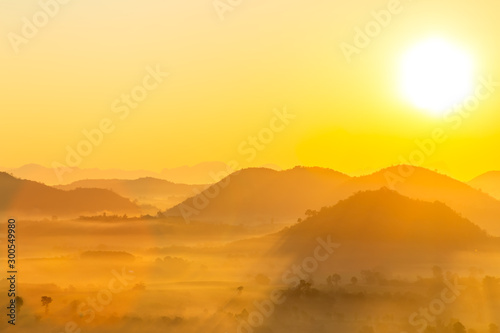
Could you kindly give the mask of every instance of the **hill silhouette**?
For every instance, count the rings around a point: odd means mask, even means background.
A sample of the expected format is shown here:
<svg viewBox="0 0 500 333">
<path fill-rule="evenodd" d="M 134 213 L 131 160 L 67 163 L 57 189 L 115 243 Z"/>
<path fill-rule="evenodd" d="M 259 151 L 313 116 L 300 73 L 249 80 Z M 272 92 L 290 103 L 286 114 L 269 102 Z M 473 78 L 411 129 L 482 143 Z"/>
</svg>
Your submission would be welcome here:
<svg viewBox="0 0 500 333">
<path fill-rule="evenodd" d="M 104 212 L 108 212 L 118 214 L 140 214 L 139 207 L 127 199 L 111 191 L 102 189 L 78 189 L 67 191 L 53 188 L 33 181 L 18 179 L 6 173 L 0 172 L 0 211 L 6 211 L 14 213 L 18 216 L 76 216 L 84 214 L 94 214 Z"/>
<path fill-rule="evenodd" d="M 124 179 L 131 180 L 141 178 L 150 177 L 172 181 L 176 183 L 189 184 L 210 184 L 219 179 L 214 177 L 215 174 L 227 173 L 228 168 L 227 164 L 220 162 L 205 162 L 195 165 L 164 169 L 160 172 L 156 172 L 144 170 L 131 170 L 91 168 L 85 169 L 75 167 L 68 170 L 60 170 L 60 178 L 53 168 L 43 166 L 36 164 L 27 164 L 17 168 L 0 168 L 0 171 L 7 172 L 18 178 L 36 181 L 52 186 L 57 185 L 66 185 L 80 180 L 91 179 Z"/>
<path fill-rule="evenodd" d="M 429 202 L 412 199 L 386 188 L 373 191 L 367 191 L 359 192 L 333 206 L 322 208 L 303 221 L 292 226 L 282 231 L 281 236 L 289 239 L 282 246 L 293 247 L 294 239 L 314 239 L 321 236 L 330 235 L 339 242 L 352 241 L 367 243 L 377 242 L 386 243 L 413 244 L 422 244 L 440 246 L 444 245 L 463 249 L 469 246 L 475 247 L 481 242 L 487 242 L 490 237 L 486 232 L 470 221 L 460 216 L 450 208 L 441 202 Z"/>
<path fill-rule="evenodd" d="M 251 251 L 260 253 L 272 263 L 277 257 L 279 261 L 274 263 L 288 269 L 302 263 L 303 267 L 308 260 L 317 259 L 319 276 L 331 274 L 332 270 L 357 271 L 369 268 L 391 268 L 404 271 L 437 264 L 448 263 L 467 254 L 471 256 L 487 253 L 496 253 L 500 248 L 500 238 L 493 237 L 470 221 L 461 216 L 441 202 L 428 202 L 409 198 L 386 188 L 377 190 L 359 192 L 333 205 L 311 212 L 307 218 L 274 234 L 229 243 L 226 250 L 236 254 Z M 319 254 L 324 257 L 329 251 L 330 257 L 319 260 L 316 256 L 318 248 L 323 248 Z"/>
<path fill-rule="evenodd" d="M 382 269 L 411 270 L 430 265 L 448 264 L 469 254 L 469 257 L 487 252 L 496 253 L 500 247 L 500 240 L 490 236 L 476 225 L 459 215 L 441 202 L 427 202 L 408 198 L 394 191 L 385 188 L 374 191 L 359 192 L 333 206 L 326 207 L 299 223 L 287 228 L 276 234 L 267 236 L 257 240 L 250 240 L 245 244 L 233 244 L 235 249 L 257 248 L 266 253 L 266 257 L 285 257 L 292 263 L 300 262 L 313 256 L 322 239 L 322 244 L 330 244 L 331 257 L 319 266 L 318 274 L 331 274 L 331 270 L 340 269 L 359 271 L 370 267 L 377 270 Z"/>
<path fill-rule="evenodd" d="M 166 209 L 175 205 L 192 196 L 196 193 L 205 189 L 209 185 L 195 185 L 179 184 L 164 180 L 150 177 L 132 180 L 118 179 L 93 179 L 76 181 L 68 185 L 60 185 L 54 187 L 63 190 L 74 190 L 80 188 L 97 188 L 110 190 L 124 197 L 160 207 Z"/>
<path fill-rule="evenodd" d="M 350 181 L 340 185 L 337 192 L 341 197 L 341 199 L 358 191 L 375 190 L 393 185 L 391 188 L 404 195 L 409 197 L 426 201 L 441 201 L 473 222 L 493 235 L 500 236 L 500 223 L 497 217 L 500 216 L 500 202 L 492 197 L 464 183 L 450 177 L 424 168 L 416 167 L 412 167 L 413 173 L 406 177 L 402 177 L 399 172 L 402 168 L 411 168 L 408 166 L 394 166 L 379 171 L 370 175 L 352 178 Z"/>
<path fill-rule="evenodd" d="M 490 171 L 475 178 L 468 182 L 469 185 L 486 193 L 492 196 L 498 200 L 500 200 L 500 171 Z"/>
<path fill-rule="evenodd" d="M 198 220 L 231 223 L 268 223 L 272 221 L 295 220 L 311 207 L 319 207 L 332 203 L 331 199 L 336 187 L 350 178 L 346 175 L 329 169 L 297 167 L 289 170 L 279 171 L 262 168 L 253 168 L 245 169 L 231 175 L 211 186 L 201 193 L 166 211 L 165 215 L 176 216 L 182 216 L 182 209 L 194 209 L 199 212 L 191 217 Z M 206 206 L 201 209 L 196 208 L 201 205 Z"/>
<path fill-rule="evenodd" d="M 65 184 L 85 179 L 110 179 L 114 178 L 125 179 L 135 179 L 143 177 L 152 177 L 159 176 L 159 174 L 150 171 L 140 170 L 132 170 L 132 171 L 116 169 L 99 169 L 97 168 L 83 169 L 76 167 L 66 172 L 61 171 L 61 176 L 59 178 L 53 168 L 43 166 L 36 164 L 27 164 L 17 168 L 4 168 L 0 170 L 1 171 L 7 172 L 17 178 L 41 182 L 50 186 Z"/>
<path fill-rule="evenodd" d="M 500 223 L 497 218 L 500 214 L 500 201 L 466 184 L 452 178 L 424 168 L 413 167 L 413 172 L 405 177 L 401 176 L 399 171 L 402 166 L 394 166 L 365 176 L 351 177 L 329 169 L 297 167 L 291 170 L 279 171 L 264 169 L 249 169 L 243 170 L 214 185 L 198 195 L 167 211 L 169 215 L 180 216 L 183 209 L 196 207 L 196 213 L 191 218 L 203 221 L 225 221 L 237 223 L 248 223 L 252 221 L 269 222 L 272 218 L 276 221 L 293 221 L 302 216 L 307 209 L 318 209 L 324 206 L 333 204 L 360 191 L 376 190 L 393 185 L 391 188 L 406 196 L 426 201 L 440 201 L 472 221 L 493 235 L 500 235 Z M 207 207 L 197 209 L 205 201 Z"/>
</svg>

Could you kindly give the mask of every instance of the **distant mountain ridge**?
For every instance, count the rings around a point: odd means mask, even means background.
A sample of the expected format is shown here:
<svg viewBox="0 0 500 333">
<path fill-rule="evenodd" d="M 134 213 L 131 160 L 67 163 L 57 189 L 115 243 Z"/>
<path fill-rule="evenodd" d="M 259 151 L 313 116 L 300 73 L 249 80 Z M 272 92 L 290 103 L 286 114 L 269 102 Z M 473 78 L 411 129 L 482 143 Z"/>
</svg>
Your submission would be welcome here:
<svg viewBox="0 0 500 333">
<path fill-rule="evenodd" d="M 302 262 L 302 272 L 306 272 L 306 266 L 318 267 L 317 276 L 327 276 L 341 267 L 347 271 L 365 270 L 369 267 L 405 267 L 412 268 L 433 263 L 449 262 L 466 253 L 470 256 L 486 253 L 496 253 L 500 248 L 500 238 L 491 236 L 471 221 L 462 217 L 443 203 L 422 201 L 409 198 L 385 187 L 379 190 L 358 192 L 349 197 L 334 204 L 309 213 L 308 217 L 303 220 L 272 234 L 233 242 L 227 245 L 227 250 L 237 253 L 244 253 L 250 249 L 259 253 L 265 258 L 279 258 L 284 270 L 288 270 L 287 281 L 298 280 L 296 275 L 291 273 L 290 267 L 298 268 Z"/>
<path fill-rule="evenodd" d="M 413 171 L 409 175 L 400 176 L 401 165 L 387 168 L 366 176 L 352 177 L 329 169 L 298 167 L 289 170 L 279 171 L 264 169 L 245 169 L 210 187 L 201 193 L 166 211 L 166 215 L 179 216 L 186 216 L 186 210 L 196 212 L 189 218 L 204 221 L 225 221 L 231 223 L 250 223 L 255 222 L 268 223 L 273 220 L 291 222 L 302 216 L 307 209 L 318 209 L 324 206 L 333 204 L 359 191 L 374 190 L 393 185 L 392 189 L 412 198 L 428 201 L 441 201 L 489 232 L 495 235 L 500 235 L 500 223 L 497 218 L 500 214 L 500 201 L 453 178 L 419 167 L 403 166 Z M 205 207 L 198 208 L 205 201 Z"/>
<path fill-rule="evenodd" d="M 271 223 L 275 217 L 276 221 L 286 219 L 295 220 L 309 208 L 330 204 L 332 196 L 336 187 L 351 178 L 346 175 L 330 169 L 298 167 L 283 171 L 279 171 L 262 168 L 247 168 L 227 177 L 218 183 L 211 186 L 201 193 L 166 211 L 165 215 L 181 216 L 186 208 L 199 210 L 200 212 L 191 218 L 218 222 L 224 221 L 228 223 Z M 202 202 L 207 202 L 206 208 L 197 209 Z"/>
<path fill-rule="evenodd" d="M 500 236 L 500 222 L 497 217 L 500 216 L 500 201 L 466 184 L 448 176 L 420 167 L 406 166 L 395 166 L 380 170 L 370 175 L 353 178 L 339 188 L 339 192 L 343 193 L 344 199 L 348 193 L 349 195 L 358 191 L 371 190 L 376 190 L 389 185 L 394 184 L 391 188 L 403 195 L 413 198 L 426 201 L 440 201 L 492 234 Z M 408 169 L 413 171 L 405 177 L 400 174 L 401 167 Z M 394 179 L 398 180 L 390 183 Z"/>
<path fill-rule="evenodd" d="M 498 200 L 500 200 L 500 171 L 490 171 L 479 176 L 473 179 L 468 182 L 469 185 L 484 192 L 489 194 Z"/>
<path fill-rule="evenodd" d="M 191 196 L 204 190 L 209 185 L 195 185 L 179 184 L 156 178 L 149 177 L 132 180 L 112 179 L 96 179 L 82 180 L 66 185 L 53 186 L 62 190 L 74 190 L 80 188 L 93 188 L 108 189 L 124 197 L 144 203 L 157 206 L 163 209 L 174 206 Z"/>
<path fill-rule="evenodd" d="M 166 168 L 159 172 L 155 172 L 144 170 L 99 169 L 95 168 L 84 169 L 76 167 L 65 171 L 61 170 L 59 178 L 53 168 L 46 167 L 36 164 L 29 164 L 16 168 L 0 168 L 0 171 L 7 172 L 18 178 L 41 182 L 48 185 L 62 185 L 69 184 L 76 181 L 88 179 L 124 179 L 131 180 L 141 178 L 149 177 L 167 180 L 177 183 L 192 184 L 204 184 L 213 183 L 220 180 L 213 175 L 223 174 L 227 174 L 228 166 L 222 162 L 205 162 L 192 166 L 185 166 L 173 168 Z"/>
<path fill-rule="evenodd" d="M 412 199 L 387 188 L 383 188 L 375 191 L 361 191 L 343 200 L 332 206 L 324 207 L 304 220 L 281 232 L 281 236 L 294 238 L 315 237 L 330 235 L 337 241 L 354 241 L 366 243 L 374 242 L 412 244 L 421 244 L 441 246 L 443 245 L 461 248 L 470 246 L 474 247 L 481 242 L 487 241 L 490 237 L 486 232 L 470 221 L 460 216 L 453 210 L 441 202 L 430 202 Z M 288 246 L 293 247 L 293 243 Z"/>
<path fill-rule="evenodd" d="M 73 217 L 85 214 L 95 214 L 106 212 L 117 214 L 140 214 L 140 210 L 138 206 L 129 200 L 111 191 L 103 189 L 78 189 L 67 191 L 56 189 L 46 185 L 32 181 L 19 179 L 12 176 L 4 172 L 0 172 L 0 211 L 9 212 L 18 216 L 54 216 Z"/>
</svg>

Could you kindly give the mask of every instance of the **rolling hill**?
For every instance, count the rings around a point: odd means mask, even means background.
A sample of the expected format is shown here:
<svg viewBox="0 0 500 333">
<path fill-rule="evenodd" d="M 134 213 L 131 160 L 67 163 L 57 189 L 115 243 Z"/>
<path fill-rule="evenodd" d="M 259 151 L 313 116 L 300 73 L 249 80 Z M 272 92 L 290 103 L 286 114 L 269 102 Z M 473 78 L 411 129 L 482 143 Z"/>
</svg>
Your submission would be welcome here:
<svg viewBox="0 0 500 333">
<path fill-rule="evenodd" d="M 374 191 L 359 192 L 331 207 L 327 207 L 305 220 L 272 236 L 276 244 L 268 250 L 267 256 L 284 256 L 293 262 L 301 262 L 304 268 L 304 259 L 314 255 L 318 246 L 332 253 L 324 263 L 318 260 L 318 269 L 316 273 L 326 275 L 336 270 L 355 271 L 369 270 L 389 273 L 395 270 L 400 272 L 418 270 L 435 265 L 472 265 L 478 257 L 497 252 L 500 247 L 500 240 L 489 236 L 486 232 L 445 205 L 438 202 L 427 202 L 408 198 L 388 189 L 381 189 Z"/>
<path fill-rule="evenodd" d="M 106 179 L 83 180 L 77 181 L 68 185 L 60 185 L 54 187 L 63 190 L 74 190 L 80 188 L 94 188 L 107 189 L 127 198 L 158 207 L 163 210 L 171 207 L 181 202 L 199 192 L 205 189 L 209 185 L 194 185 L 178 184 L 164 180 L 148 177 L 134 180 Z"/>
<path fill-rule="evenodd" d="M 141 178 L 150 177 L 172 181 L 176 183 L 191 184 L 206 184 L 215 182 L 213 174 L 227 173 L 228 167 L 225 163 L 219 162 L 204 162 L 197 165 L 163 169 L 161 172 L 155 172 L 144 170 L 99 169 L 95 168 L 84 169 L 76 167 L 66 171 L 61 169 L 59 177 L 54 169 L 36 164 L 27 164 L 17 168 L 4 168 L 0 167 L 0 171 L 9 173 L 18 178 L 41 182 L 50 186 L 57 185 L 66 185 L 80 180 L 91 179 L 124 179 L 131 180 Z"/>
<path fill-rule="evenodd" d="M 242 170 L 229 176 L 208 188 L 199 194 L 166 211 L 165 215 L 174 216 L 182 216 L 187 209 L 194 214 L 188 218 L 204 221 L 231 223 L 269 223 L 273 221 L 278 222 L 286 220 L 290 222 L 303 215 L 304 211 L 312 207 L 321 207 L 331 203 L 336 188 L 351 177 L 329 169 L 297 167 L 289 170 L 279 171 L 262 168 L 251 168 Z"/>
<path fill-rule="evenodd" d="M 293 267 L 311 265 L 316 277 L 330 274 L 334 271 L 354 272 L 374 268 L 397 268 L 403 270 L 420 270 L 437 265 L 450 264 L 455 261 L 460 265 L 462 258 L 474 261 L 474 256 L 497 252 L 500 248 L 500 238 L 493 237 L 470 221 L 462 217 L 443 203 L 422 201 L 409 198 L 386 188 L 377 190 L 359 192 L 331 206 L 323 208 L 303 220 L 270 235 L 238 241 L 228 244 L 226 250 L 234 254 L 256 253 L 262 255 L 268 265 L 282 267 L 277 271 L 282 272 Z"/>
<path fill-rule="evenodd" d="M 373 174 L 365 176 L 352 178 L 350 181 L 343 184 L 337 189 L 337 193 L 341 195 L 341 199 L 359 191 L 372 190 L 376 190 L 384 187 L 388 187 L 408 197 L 426 201 L 439 201 L 444 203 L 448 206 L 490 233 L 496 236 L 500 236 L 500 220 L 496 217 L 500 216 L 500 202 L 492 197 L 464 183 L 442 174 L 423 168 L 413 167 L 413 174 L 403 178 L 399 172 L 401 166 L 396 166 L 381 170 Z"/>
<path fill-rule="evenodd" d="M 468 182 L 469 185 L 488 194 L 492 196 L 498 200 L 500 200 L 500 171 L 492 171 L 481 175 L 475 178 Z"/>
<path fill-rule="evenodd" d="M 315 242 L 316 238 L 330 235 L 336 242 L 358 242 L 366 244 L 372 243 L 399 244 L 404 246 L 413 244 L 438 247 L 448 247 L 458 249 L 474 249 L 480 244 L 485 244 L 492 239 L 486 232 L 470 221 L 462 217 L 453 210 L 441 202 L 428 202 L 409 198 L 387 188 L 383 188 L 375 191 L 365 191 L 359 192 L 346 199 L 339 201 L 336 205 L 323 208 L 303 221 L 281 231 L 280 236 L 284 239 L 280 243 L 280 248 L 290 251 L 297 247 L 297 241 L 305 242 L 309 241 Z"/>
<path fill-rule="evenodd" d="M 183 216 L 202 221 L 224 221 L 228 223 L 248 223 L 258 221 L 267 223 L 272 220 L 291 222 L 302 216 L 307 209 L 315 210 L 327 205 L 333 204 L 359 191 L 374 190 L 393 185 L 391 188 L 408 197 L 428 201 L 440 201 L 472 221 L 493 235 L 500 235 L 500 201 L 466 184 L 447 176 L 422 168 L 414 167 L 411 175 L 403 178 L 399 172 L 401 166 L 387 168 L 366 176 L 352 177 L 327 169 L 298 167 L 290 170 L 278 171 L 263 169 L 249 169 L 243 170 L 213 185 L 200 194 L 167 211 L 168 215 Z"/>
<path fill-rule="evenodd" d="M 73 217 L 85 214 L 95 214 L 106 212 L 117 214 L 140 214 L 139 207 L 127 199 L 120 196 L 112 191 L 101 189 L 78 189 L 67 191 L 53 188 L 33 181 L 18 179 L 6 173 L 0 172 L 0 211 L 8 212 L 17 216 L 22 216 L 45 217 L 50 216 Z"/>
<path fill-rule="evenodd" d="M 393 268 L 413 270 L 434 265 L 451 264 L 455 259 L 459 265 L 464 257 L 469 263 L 474 262 L 474 256 L 497 252 L 500 248 L 500 238 L 491 237 L 488 233 L 444 204 L 439 202 L 428 202 L 409 198 L 386 188 L 377 190 L 359 192 L 329 207 L 324 207 L 307 218 L 274 234 L 234 242 L 227 245 L 227 250 L 235 254 L 253 252 L 261 253 L 266 263 L 272 266 L 282 266 L 277 271 L 282 272 L 293 267 L 311 265 L 309 271 L 320 276 L 340 270 L 352 272 L 370 268 Z"/>
</svg>

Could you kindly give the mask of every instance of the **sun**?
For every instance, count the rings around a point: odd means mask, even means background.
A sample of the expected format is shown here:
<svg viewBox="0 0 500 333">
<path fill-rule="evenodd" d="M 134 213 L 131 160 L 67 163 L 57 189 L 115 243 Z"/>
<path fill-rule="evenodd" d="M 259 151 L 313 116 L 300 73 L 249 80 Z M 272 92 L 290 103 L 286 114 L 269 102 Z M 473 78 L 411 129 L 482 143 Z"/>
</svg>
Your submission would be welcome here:
<svg viewBox="0 0 500 333">
<path fill-rule="evenodd" d="M 416 107 L 436 115 L 441 115 L 457 104 L 461 104 L 473 91 L 473 62 L 468 53 L 444 39 L 438 38 L 431 38 L 415 45 L 407 51 L 402 60 L 400 72 L 401 76 L 401 88 L 404 97 Z"/>
</svg>

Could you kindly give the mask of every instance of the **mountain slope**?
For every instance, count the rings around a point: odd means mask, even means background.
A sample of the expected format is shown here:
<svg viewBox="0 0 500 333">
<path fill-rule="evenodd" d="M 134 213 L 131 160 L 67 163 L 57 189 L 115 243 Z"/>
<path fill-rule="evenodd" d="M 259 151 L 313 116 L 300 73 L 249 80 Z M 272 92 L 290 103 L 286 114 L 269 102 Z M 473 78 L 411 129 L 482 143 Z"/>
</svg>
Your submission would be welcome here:
<svg viewBox="0 0 500 333">
<path fill-rule="evenodd" d="M 444 204 L 439 202 L 429 202 L 412 199 L 386 188 L 373 191 L 359 192 L 333 206 L 323 208 L 318 212 L 301 222 L 282 231 L 281 236 L 289 239 L 282 245 L 292 248 L 295 241 L 290 239 L 314 239 L 317 237 L 329 235 L 339 242 L 352 241 L 367 243 L 377 242 L 384 243 L 417 244 L 424 244 L 428 246 L 446 245 L 461 248 L 471 245 L 475 246 L 480 242 L 488 240 L 488 234 L 470 221 L 460 216 L 454 211 Z"/>
<path fill-rule="evenodd" d="M 181 216 L 183 213 L 193 219 L 209 221 L 222 221 L 230 223 L 247 223 L 257 220 L 268 223 L 272 218 L 276 221 L 292 221 L 302 216 L 307 209 L 318 209 L 324 206 L 333 204 L 360 191 L 373 190 L 388 187 L 412 198 L 428 201 L 441 201 L 492 234 L 500 236 L 500 201 L 466 184 L 447 176 L 423 168 L 403 166 L 397 166 L 384 169 L 369 175 L 358 177 L 350 177 L 329 169 L 309 168 L 297 168 L 280 172 L 266 169 L 245 169 L 214 185 L 198 195 L 167 211 L 169 215 Z M 399 171 L 403 168 L 412 168 L 413 172 L 404 178 Z"/>
<path fill-rule="evenodd" d="M 434 265 L 451 264 L 454 260 L 459 265 L 463 265 L 462 259 L 466 258 L 469 264 L 473 263 L 475 258 L 490 253 L 497 253 L 500 248 L 500 238 L 493 238 L 472 222 L 462 217 L 443 203 L 422 201 L 409 198 L 386 188 L 373 191 L 359 192 L 331 206 L 322 208 L 304 220 L 273 234 L 234 242 L 227 245 L 227 250 L 234 254 L 259 253 L 263 256 L 262 260 L 273 267 L 281 267 L 277 271 L 282 273 L 286 271 L 289 277 L 296 274 L 306 276 L 313 273 L 316 278 L 328 275 L 335 271 L 356 272 L 372 268 L 394 269 L 400 272 L 418 270 Z"/>
<path fill-rule="evenodd" d="M 271 221 L 294 220 L 303 215 L 304 211 L 312 207 L 320 207 L 331 203 L 331 198 L 336 187 L 351 177 L 329 169 L 297 167 L 293 169 L 282 171 L 260 168 L 245 169 L 229 176 L 208 188 L 196 196 L 188 199 L 181 204 L 168 210 L 165 214 L 175 216 L 182 216 L 185 211 L 195 212 L 189 218 L 206 221 L 223 221 L 227 223 L 270 223 Z"/>
<path fill-rule="evenodd" d="M 147 177 L 152 177 L 160 179 L 167 179 L 176 183 L 191 184 L 205 184 L 214 183 L 215 175 L 222 173 L 227 173 L 228 165 L 221 162 L 205 162 L 192 166 L 185 166 L 169 169 L 165 169 L 160 172 L 155 172 L 144 170 L 99 169 L 97 168 L 83 169 L 76 167 L 66 170 L 59 170 L 59 177 L 54 169 L 35 164 L 29 164 L 16 168 L 4 168 L 0 167 L 0 171 L 7 172 L 18 178 L 41 182 L 48 185 L 66 185 L 80 180 L 91 179 L 125 179 L 130 180 Z"/>
<path fill-rule="evenodd" d="M 469 185 L 477 189 L 485 192 L 492 196 L 498 200 L 500 200 L 500 171 L 492 171 L 481 175 L 475 178 L 468 182 Z"/>
<path fill-rule="evenodd" d="M 164 180 L 148 177 L 134 180 L 106 179 L 100 179 L 82 180 L 66 185 L 55 186 L 55 188 L 66 190 L 72 190 L 80 188 L 93 188 L 108 189 L 122 196 L 148 204 L 156 206 L 165 209 L 169 208 L 205 189 L 209 185 L 194 185 L 178 184 Z"/>
<path fill-rule="evenodd" d="M 497 216 L 500 216 L 500 202 L 492 197 L 475 189 L 468 185 L 452 178 L 429 170 L 424 168 L 413 167 L 413 173 L 406 177 L 402 177 L 399 171 L 403 167 L 411 168 L 407 166 L 400 166 L 387 168 L 373 174 L 365 176 L 353 178 L 349 181 L 341 185 L 337 190 L 338 194 L 342 199 L 358 191 L 375 190 L 393 185 L 391 188 L 404 195 L 413 198 L 428 201 L 441 201 L 490 233 L 494 235 L 500 235 L 500 221 Z"/>
<path fill-rule="evenodd" d="M 121 214 L 140 214 L 139 208 L 129 200 L 122 197 L 110 191 L 101 189 L 78 189 L 69 191 L 65 191 L 47 186 L 43 184 L 31 181 L 18 179 L 6 173 L 0 172 L 0 211 L 6 211 L 24 216 L 49 216 L 53 215 L 64 216 L 77 216 L 83 214 L 92 214 L 106 212 Z"/>
</svg>

